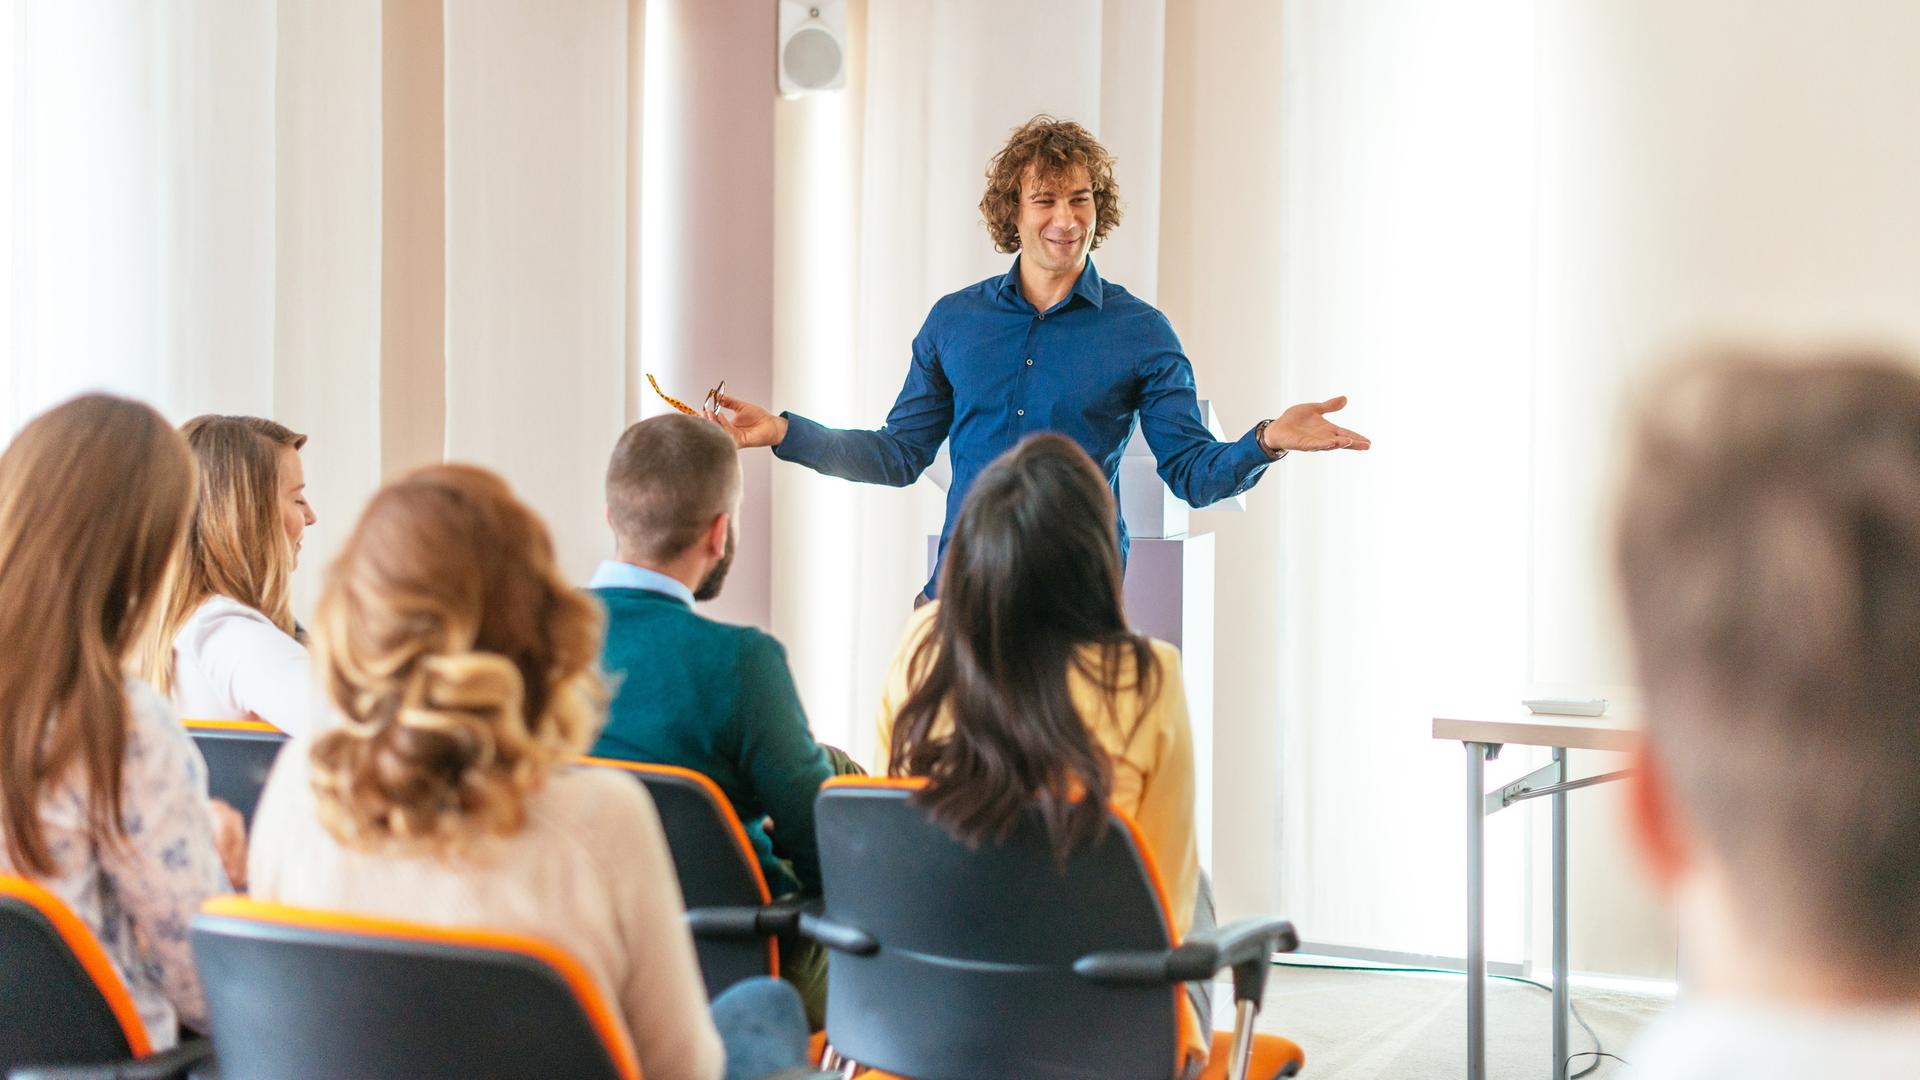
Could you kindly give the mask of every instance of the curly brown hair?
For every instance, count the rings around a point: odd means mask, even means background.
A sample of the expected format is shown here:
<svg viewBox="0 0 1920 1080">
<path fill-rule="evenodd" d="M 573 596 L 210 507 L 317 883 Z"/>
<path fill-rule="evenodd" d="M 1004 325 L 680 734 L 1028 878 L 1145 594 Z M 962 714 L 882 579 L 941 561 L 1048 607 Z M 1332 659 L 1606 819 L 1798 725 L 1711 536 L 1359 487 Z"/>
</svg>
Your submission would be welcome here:
<svg viewBox="0 0 1920 1080">
<path fill-rule="evenodd" d="M 1030 168 L 1039 182 L 1061 181 L 1078 168 L 1087 170 L 1095 200 L 1096 216 L 1091 248 L 1097 249 L 1112 229 L 1122 221 L 1123 212 L 1113 174 L 1113 158 L 1106 149 L 1080 124 L 1043 114 L 1032 118 L 1014 131 L 1003 148 L 991 160 L 986 171 L 987 187 L 979 206 L 997 251 L 1012 254 L 1020 249 L 1018 222 L 1022 182 Z"/>
<path fill-rule="evenodd" d="M 607 695 L 598 673 L 602 617 L 596 604 L 560 574 L 546 527 L 497 475 L 476 467 L 455 464 L 423 467 L 376 492 L 330 570 L 314 634 L 318 663 L 340 723 L 312 744 L 312 782 L 322 823 L 341 844 L 359 850 L 450 853 L 483 836 L 515 834 L 524 824 L 527 800 L 593 740 Z"/>
</svg>

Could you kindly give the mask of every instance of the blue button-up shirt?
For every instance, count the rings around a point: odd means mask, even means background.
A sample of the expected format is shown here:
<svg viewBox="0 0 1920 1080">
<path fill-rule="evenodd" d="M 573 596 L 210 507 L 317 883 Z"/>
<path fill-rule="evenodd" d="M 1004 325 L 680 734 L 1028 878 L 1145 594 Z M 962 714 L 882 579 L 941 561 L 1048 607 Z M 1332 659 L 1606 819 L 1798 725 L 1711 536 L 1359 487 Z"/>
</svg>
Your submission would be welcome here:
<svg viewBox="0 0 1920 1080">
<path fill-rule="evenodd" d="M 1104 471 L 1118 499 L 1118 466 L 1137 417 L 1156 459 L 1159 473 L 1175 494 L 1197 508 L 1249 489 L 1271 461 L 1251 430 L 1235 442 L 1216 441 L 1204 425 L 1197 406 L 1193 371 L 1169 322 L 1158 310 L 1098 274 L 1090 258 L 1070 294 L 1045 312 L 1037 311 L 1019 290 L 1018 258 L 1008 272 L 944 297 L 935 304 L 914 342 L 906 381 L 881 430 L 833 430 L 793 413 L 775 455 L 845 479 L 901 486 L 911 484 L 932 463 L 942 439 L 949 439 L 953 473 L 939 550 L 941 558 L 970 485 L 990 462 L 1030 434 L 1053 431 L 1074 439 Z M 1123 559 L 1129 541 L 1122 519 L 1117 531 Z M 925 592 L 934 595 L 939 573 L 937 564 Z"/>
</svg>

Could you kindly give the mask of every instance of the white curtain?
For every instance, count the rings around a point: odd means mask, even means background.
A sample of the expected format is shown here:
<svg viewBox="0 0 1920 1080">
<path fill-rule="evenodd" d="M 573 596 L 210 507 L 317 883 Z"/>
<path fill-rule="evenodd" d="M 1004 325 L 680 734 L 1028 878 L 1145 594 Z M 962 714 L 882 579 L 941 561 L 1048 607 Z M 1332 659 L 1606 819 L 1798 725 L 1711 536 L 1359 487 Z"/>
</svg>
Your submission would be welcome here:
<svg viewBox="0 0 1920 1080">
<path fill-rule="evenodd" d="M 628 10 L 626 0 L 515 0 L 488 4 L 449 4 L 446 9 L 446 449 L 448 457 L 495 467 L 549 521 L 565 572 L 583 582 L 597 560 L 612 554 L 603 514 L 606 460 L 624 424 L 626 407 Z"/>
<path fill-rule="evenodd" d="M 14 113 L 10 153 L 15 269 L 7 431 L 44 407 L 89 386 L 107 386 L 142 397 L 171 412 L 220 398 L 235 411 L 269 412 L 272 406 L 275 222 L 274 7 L 240 0 L 158 6 L 26 0 L 11 6 Z"/>
<path fill-rule="evenodd" d="M 1282 613 L 1279 903 L 1315 941 L 1458 957 L 1463 946 L 1462 750 L 1427 739 L 1427 719 L 1440 709 L 1508 708 L 1530 692 L 1632 699 L 1607 573 L 1607 513 L 1626 397 L 1651 365 L 1703 340 L 1868 341 L 1920 348 L 1920 216 L 1910 196 L 1920 178 L 1911 107 L 1920 85 L 1907 45 L 1920 33 L 1920 10 L 1891 0 L 1814 5 L 1485 0 L 1436 7 L 1407 0 L 1304 0 L 1285 6 L 1281 68 L 1282 353 L 1288 380 L 1304 388 L 1336 379 L 1364 406 L 1377 449 L 1358 462 L 1288 473 L 1279 555 L 1287 565 Z M 1573 797 L 1573 966 L 1654 976 L 1673 972 L 1673 941 L 1623 851 L 1611 789 Z M 1494 959 L 1544 959 L 1544 811 L 1508 810 L 1490 824 L 1489 921 Z M 1508 750 L 1492 782 L 1541 760 Z M 1578 757 L 1581 773 L 1618 765 Z"/>
<path fill-rule="evenodd" d="M 1416 2 L 1308 3 L 1291 4 L 1281 36 L 1280 347 L 1287 383 L 1303 393 L 1334 384 L 1352 396 L 1377 449 L 1351 461 L 1289 461 L 1281 498 L 1283 599 L 1275 658 L 1281 675 L 1279 904 L 1314 942 L 1459 956 L 1464 918 L 1462 749 L 1432 742 L 1426 725 L 1436 709 L 1514 703 L 1522 694 L 1526 651 L 1535 186 L 1533 5 L 1523 0 L 1485 0 L 1437 7 Z M 1505 814 L 1490 827 L 1489 924 L 1495 958 L 1516 959 L 1523 944 L 1522 815 Z"/>
<path fill-rule="evenodd" d="M 267 415 L 313 435 L 305 457 L 312 499 L 323 520 L 305 547 L 308 569 L 296 576 L 296 601 L 304 609 L 323 563 L 374 478 L 377 326 L 378 144 L 378 2 L 200 0 L 164 5 L 22 0 L 8 10 L 8 168 L 11 271 L 0 422 L 8 435 L 32 415 L 83 389 L 104 389 L 145 399 L 177 421 L 206 411 Z"/>
<path fill-rule="evenodd" d="M 414 245 L 443 231 L 383 221 L 383 24 L 393 13 L 379 0 L 189 0 L 154 6 L 95 0 L 18 0 L 5 16 L 8 267 L 0 421 L 8 435 L 33 414 L 79 391 L 97 387 L 146 399 L 177 422 L 206 411 L 271 416 L 311 436 L 303 457 L 319 524 L 309 532 L 295 590 L 297 611 L 311 605 L 323 566 L 382 475 L 423 459 L 418 437 L 397 455 L 382 443 L 382 426 L 406 430 L 415 416 L 436 435 L 425 448 L 499 469 L 551 524 L 566 572 L 582 578 L 607 548 L 599 477 L 625 414 L 628 0 L 447 5 L 444 56 L 395 55 L 394 62 L 444 65 L 445 127 L 421 133 L 444 141 L 446 179 L 422 211 L 445 215 L 444 251 L 408 251 L 408 266 L 444 276 L 447 315 L 426 346 L 403 334 L 383 357 L 382 317 L 418 323 L 417 311 L 383 312 L 383 239 Z M 401 301 L 432 291 L 390 289 Z"/>
</svg>

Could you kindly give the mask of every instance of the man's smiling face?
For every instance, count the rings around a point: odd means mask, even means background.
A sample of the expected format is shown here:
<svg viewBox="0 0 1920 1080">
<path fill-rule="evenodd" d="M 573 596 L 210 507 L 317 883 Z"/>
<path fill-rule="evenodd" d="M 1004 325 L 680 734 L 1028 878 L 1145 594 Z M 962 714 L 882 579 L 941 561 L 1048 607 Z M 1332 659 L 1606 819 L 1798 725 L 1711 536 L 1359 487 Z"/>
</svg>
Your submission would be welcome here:
<svg viewBox="0 0 1920 1080">
<path fill-rule="evenodd" d="M 1039 178 L 1030 164 L 1022 179 L 1018 223 L 1022 257 L 1038 268 L 1053 273 L 1077 272 L 1091 245 L 1096 218 L 1095 201 L 1088 170 L 1077 166 L 1062 176 Z"/>
</svg>

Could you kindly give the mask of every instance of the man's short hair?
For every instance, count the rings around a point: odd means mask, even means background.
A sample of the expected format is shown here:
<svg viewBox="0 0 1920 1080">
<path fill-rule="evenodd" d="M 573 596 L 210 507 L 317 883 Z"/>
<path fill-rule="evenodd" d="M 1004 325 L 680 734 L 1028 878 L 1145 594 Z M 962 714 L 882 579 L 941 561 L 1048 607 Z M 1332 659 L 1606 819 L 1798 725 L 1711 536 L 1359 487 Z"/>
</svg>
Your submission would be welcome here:
<svg viewBox="0 0 1920 1080">
<path fill-rule="evenodd" d="M 690 548 L 719 514 L 733 512 L 741 486 L 741 472 L 734 440 L 709 420 L 671 413 L 636 422 L 623 433 L 612 454 L 606 478 L 606 497 L 611 524 L 622 551 L 652 561 L 668 561 Z"/>
<path fill-rule="evenodd" d="M 1900 986 L 1920 986 L 1920 376 L 1908 365 L 1876 355 L 1776 356 L 1724 353 L 1694 362 L 1660 384 L 1638 421 L 1617 527 L 1617 566 L 1646 698 L 1649 739 L 1677 800 L 1727 873 L 1749 929 L 1788 950 L 1807 950 Z"/>
<path fill-rule="evenodd" d="M 1076 167 L 1088 171 L 1096 213 L 1090 249 L 1097 249 L 1123 216 L 1110 153 L 1081 124 L 1044 115 L 1036 116 L 1015 130 L 987 167 L 987 187 L 979 207 L 997 251 L 1012 254 L 1021 248 L 1018 226 L 1022 185 L 1030 169 L 1038 183 L 1064 183 Z"/>
</svg>

